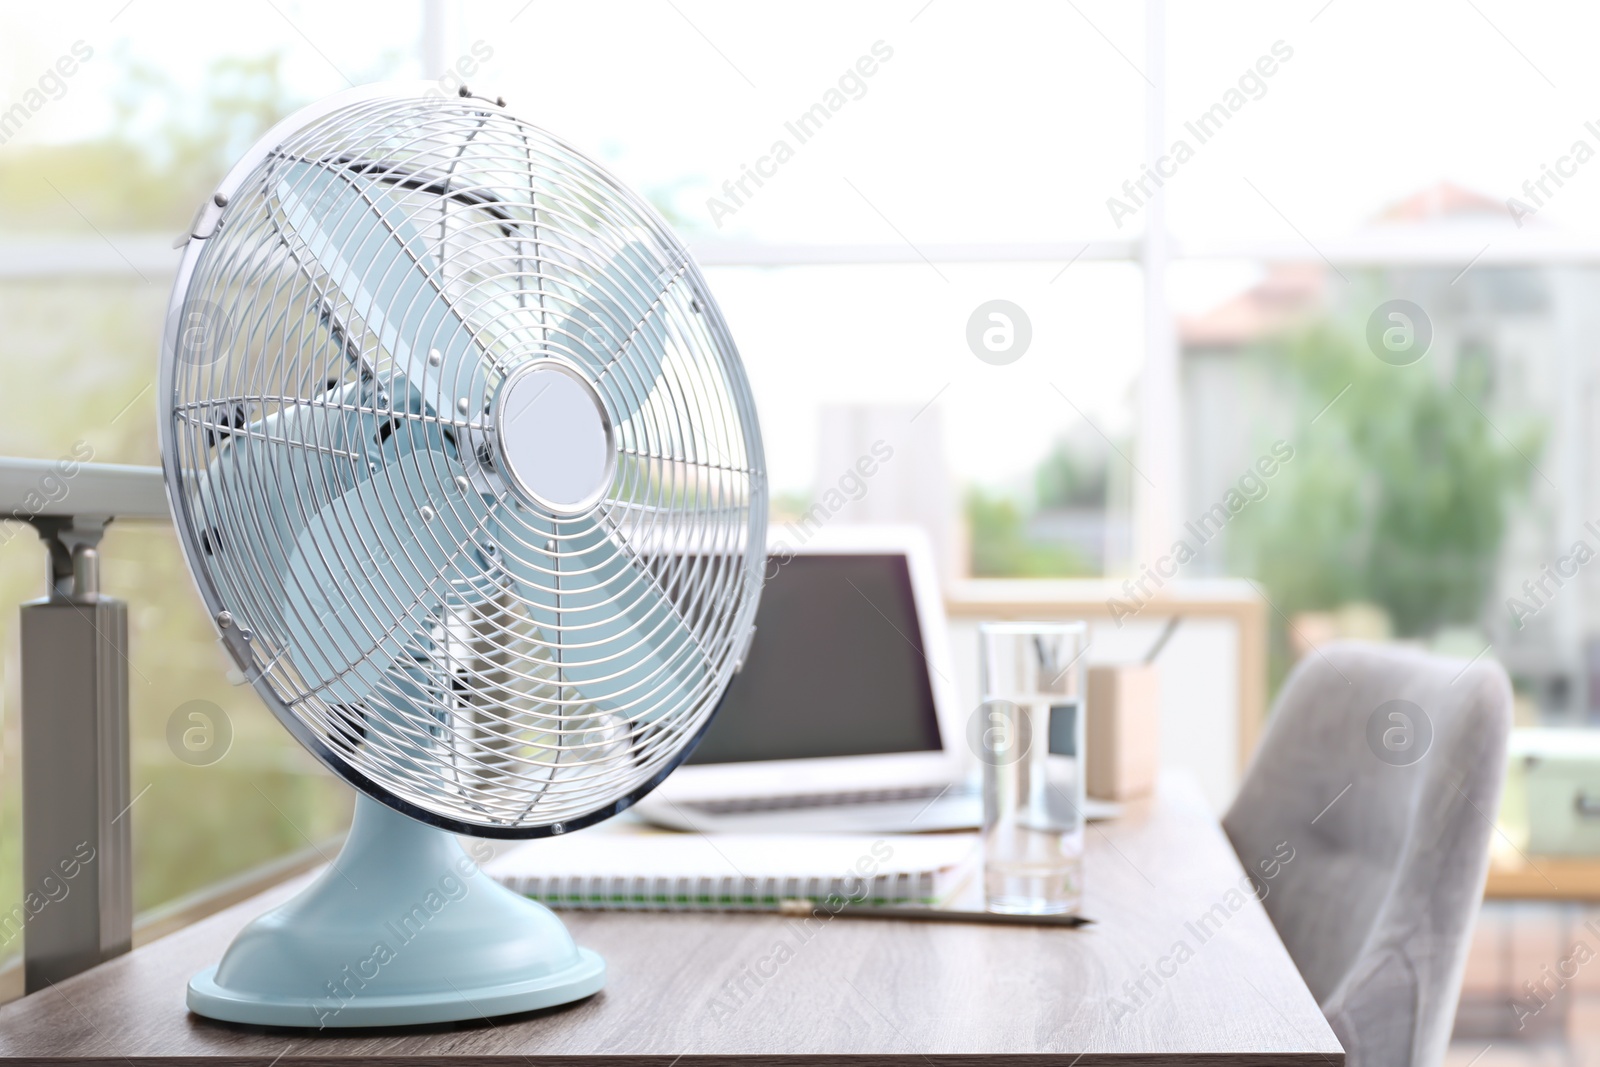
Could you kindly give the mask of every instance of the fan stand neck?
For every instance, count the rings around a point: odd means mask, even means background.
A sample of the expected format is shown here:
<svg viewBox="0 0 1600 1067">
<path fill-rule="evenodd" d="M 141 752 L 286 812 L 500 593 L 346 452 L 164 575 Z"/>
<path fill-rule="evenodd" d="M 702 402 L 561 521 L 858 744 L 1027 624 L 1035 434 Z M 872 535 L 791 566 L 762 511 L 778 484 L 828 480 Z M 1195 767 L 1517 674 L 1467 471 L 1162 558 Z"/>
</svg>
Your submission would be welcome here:
<svg viewBox="0 0 1600 1067">
<path fill-rule="evenodd" d="M 361 794 L 348 837 L 337 859 L 294 898 L 253 921 L 238 935 L 219 964 L 196 975 L 189 985 L 188 1006 L 196 1014 L 232 1022 L 317 1029 L 418 1024 L 484 1018 L 551 1007 L 592 995 L 605 984 L 605 964 L 597 954 L 577 947 L 559 918 L 542 905 L 508 890 L 478 868 L 488 849 L 476 846 L 470 855 L 452 835 L 415 821 Z"/>
</svg>

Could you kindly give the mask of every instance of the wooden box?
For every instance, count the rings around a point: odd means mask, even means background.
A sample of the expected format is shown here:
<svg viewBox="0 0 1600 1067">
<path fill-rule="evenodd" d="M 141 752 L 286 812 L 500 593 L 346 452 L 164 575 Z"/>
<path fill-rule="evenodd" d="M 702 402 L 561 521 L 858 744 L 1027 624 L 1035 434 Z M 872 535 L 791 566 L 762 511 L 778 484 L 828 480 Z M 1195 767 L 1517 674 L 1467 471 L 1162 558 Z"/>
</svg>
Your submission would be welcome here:
<svg viewBox="0 0 1600 1067">
<path fill-rule="evenodd" d="M 1147 796 L 1153 792 L 1158 774 L 1160 738 L 1159 675 L 1153 664 L 1096 665 L 1087 669 L 1086 716 L 1086 789 L 1088 796 L 1117 801 Z"/>
</svg>

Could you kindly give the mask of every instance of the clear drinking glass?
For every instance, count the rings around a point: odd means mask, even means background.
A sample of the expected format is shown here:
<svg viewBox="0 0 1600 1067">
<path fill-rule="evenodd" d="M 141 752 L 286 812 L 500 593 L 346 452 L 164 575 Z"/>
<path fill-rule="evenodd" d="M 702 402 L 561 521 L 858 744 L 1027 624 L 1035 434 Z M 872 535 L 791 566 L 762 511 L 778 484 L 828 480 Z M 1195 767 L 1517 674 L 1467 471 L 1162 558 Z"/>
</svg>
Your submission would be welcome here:
<svg viewBox="0 0 1600 1067">
<path fill-rule="evenodd" d="M 1087 640 L 1086 623 L 983 623 L 979 628 L 981 700 L 974 741 L 983 766 L 984 790 L 983 858 L 987 908 L 992 911 L 1022 914 L 1073 914 L 1082 906 L 1085 778 L 1084 772 L 1083 655 Z"/>
</svg>

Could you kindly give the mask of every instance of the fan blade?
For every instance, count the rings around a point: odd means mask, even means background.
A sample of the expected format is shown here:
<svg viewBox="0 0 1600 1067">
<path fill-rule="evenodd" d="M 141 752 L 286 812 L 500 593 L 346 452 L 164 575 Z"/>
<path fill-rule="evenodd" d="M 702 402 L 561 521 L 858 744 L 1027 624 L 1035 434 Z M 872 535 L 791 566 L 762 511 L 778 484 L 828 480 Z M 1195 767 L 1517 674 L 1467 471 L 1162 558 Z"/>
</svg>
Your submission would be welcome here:
<svg viewBox="0 0 1600 1067">
<path fill-rule="evenodd" d="M 428 251 L 428 243 L 377 181 L 361 188 L 342 174 L 311 163 L 286 163 L 274 184 L 288 227 L 415 388 L 436 413 L 456 411 L 462 398 L 469 413 L 481 412 L 488 396 L 482 347 L 440 288 L 438 260 Z M 437 351 L 437 366 L 428 356 Z"/>
<path fill-rule="evenodd" d="M 288 404 L 261 419 L 246 423 L 242 405 L 230 417 L 207 416 L 200 424 L 226 435 L 215 445 L 215 455 L 192 484 L 192 512 L 201 528 L 200 548 L 208 559 L 232 559 L 231 568 L 250 577 L 228 592 L 235 612 L 247 617 L 265 616 L 276 608 L 269 590 L 280 583 L 301 533 L 321 503 L 338 498 L 406 454 L 420 450 L 441 452 L 459 469 L 452 443 L 438 424 L 407 417 L 421 411 L 416 396 L 401 393 L 378 406 L 372 383 L 349 383 L 318 398 Z M 241 514 L 237 502 L 251 496 L 261 503 L 255 515 Z"/>
<path fill-rule="evenodd" d="M 447 491 L 456 506 L 434 508 L 441 518 L 458 510 L 476 527 L 489 521 L 530 545 L 556 539 L 560 555 L 535 562 L 537 551 L 506 553 L 499 565 L 514 579 L 534 623 L 551 634 L 562 675 L 590 705 L 635 721 L 669 715 L 678 703 L 695 700 L 714 677 L 714 669 L 690 625 L 621 535 L 593 518 L 559 523 L 494 507 L 475 493 L 464 499 L 442 473 L 411 480 L 412 468 L 399 472 L 414 503 Z M 468 414 L 483 411 L 488 397 L 483 346 L 439 286 L 439 265 L 426 240 L 375 182 L 365 187 L 317 165 L 293 162 L 281 168 L 274 187 L 290 231 L 429 405 L 446 411 L 464 396 Z M 397 582 L 371 584 L 376 603 L 355 604 L 313 589 L 292 605 L 305 621 L 293 644 L 305 652 L 307 678 L 357 702 L 405 664 L 413 634 L 426 627 L 426 607 L 393 590 L 415 588 L 433 572 L 407 561 L 397 534 L 407 523 L 375 523 L 363 516 L 394 514 L 398 505 L 365 483 L 323 509 L 301 534 L 290 572 L 299 586 L 310 572 L 304 562 L 321 544 L 344 538 L 356 552 L 399 554 Z M 633 416 L 648 399 L 673 343 L 664 298 L 683 266 L 661 264 L 648 246 L 636 240 L 624 246 L 591 277 L 569 272 L 571 301 L 545 346 L 610 384 L 602 388 L 618 424 Z M 465 604 L 491 593 L 475 569 L 452 594 Z M 411 621 L 385 634 L 366 633 L 361 619 L 402 617 L 411 612 Z M 323 553 L 340 567 L 351 553 Z M 411 703 L 414 694 L 395 692 L 396 704 Z"/>
<path fill-rule="evenodd" d="M 619 424 L 632 417 L 648 398 L 665 361 L 669 342 L 669 320 L 664 314 L 668 306 L 663 299 L 683 266 L 662 265 L 646 244 L 632 240 L 601 266 L 596 278 L 576 277 L 574 302 L 552 328 L 549 347 L 580 365 L 596 383 L 606 379 L 613 384 L 603 391 L 613 403 L 613 421 Z"/>
<path fill-rule="evenodd" d="M 517 551 L 505 551 L 499 564 L 514 581 L 528 615 L 559 650 L 557 664 L 564 684 L 573 684 L 584 702 L 638 724 L 671 713 L 680 702 L 693 702 L 715 675 L 715 665 L 707 655 L 694 628 L 643 559 L 632 553 L 623 537 L 596 515 L 560 523 L 503 511 L 495 515 L 501 546 L 517 545 Z M 552 540 L 558 547 L 553 555 L 541 548 Z"/>
<path fill-rule="evenodd" d="M 202 549 L 209 556 L 226 551 L 246 561 L 261 574 L 282 574 L 288 551 L 304 522 L 303 502 L 284 492 L 289 487 L 310 487 L 317 493 L 333 496 L 347 491 L 366 470 L 370 421 L 353 410 L 344 410 L 337 404 L 290 404 L 262 419 L 245 424 L 241 407 L 238 426 L 231 423 L 202 476 L 196 477 L 193 488 L 194 512 L 204 523 Z M 235 501 L 253 497 L 263 501 L 256 517 L 237 514 Z"/>
<path fill-rule="evenodd" d="M 448 474 L 455 467 L 444 453 L 420 449 L 395 458 L 389 465 L 322 507 L 299 533 L 288 562 L 279 613 L 289 631 L 285 636 L 297 653 L 296 664 L 307 688 L 325 689 L 328 703 L 360 703 L 395 664 L 406 664 L 426 652 L 415 635 L 426 633 L 444 607 L 478 602 L 493 594 L 478 539 L 484 536 L 492 507 L 477 492 L 462 492 Z"/>
<path fill-rule="evenodd" d="M 468 412 L 482 411 L 486 396 L 484 347 L 441 289 L 440 265 L 424 236 L 387 197 L 378 181 L 363 189 L 344 176 L 312 164 L 289 163 L 277 179 L 276 190 L 288 227 L 435 411 L 449 411 L 465 397 Z M 565 289 L 571 304 L 553 326 L 543 348 L 565 356 L 586 370 L 596 382 L 607 376 L 619 384 L 605 390 L 614 407 L 612 417 L 618 424 L 632 417 L 649 397 L 668 352 L 670 327 L 663 298 L 685 265 L 663 264 L 649 246 L 633 240 L 605 261 L 592 278 L 570 267 L 560 272 L 569 282 L 540 281 L 552 294 Z M 537 325 L 505 296 L 487 300 L 502 303 L 507 314 L 493 317 L 498 332 L 530 334 L 518 345 L 510 337 L 496 338 L 511 348 L 532 348 Z M 426 351 L 438 351 L 438 366 L 431 365 Z"/>
</svg>

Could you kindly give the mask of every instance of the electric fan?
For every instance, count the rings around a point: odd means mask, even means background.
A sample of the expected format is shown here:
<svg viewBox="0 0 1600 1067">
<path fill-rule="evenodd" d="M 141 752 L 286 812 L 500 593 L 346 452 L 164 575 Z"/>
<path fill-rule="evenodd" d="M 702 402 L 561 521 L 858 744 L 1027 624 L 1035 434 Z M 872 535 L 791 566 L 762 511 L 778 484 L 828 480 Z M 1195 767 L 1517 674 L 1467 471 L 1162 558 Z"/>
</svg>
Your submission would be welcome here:
<svg viewBox="0 0 1600 1067">
<path fill-rule="evenodd" d="M 656 213 L 592 160 L 493 101 L 387 86 L 351 90 L 301 111 L 267 133 L 197 214 L 174 288 L 162 354 L 162 451 L 169 499 L 188 564 L 227 651 L 291 734 L 359 792 L 353 826 L 340 856 L 297 898 L 252 922 L 187 992 L 191 1011 L 241 1023 L 322 1027 L 434 1022 L 550 1007 L 600 989 L 606 969 L 547 909 L 490 881 L 450 834 L 526 839 L 574 831 L 622 811 L 656 786 L 695 746 L 750 641 L 765 548 L 766 480 L 757 421 L 739 356 L 699 270 Z"/>
</svg>

